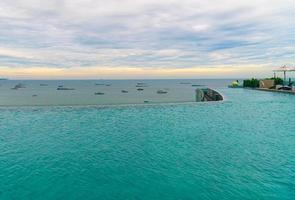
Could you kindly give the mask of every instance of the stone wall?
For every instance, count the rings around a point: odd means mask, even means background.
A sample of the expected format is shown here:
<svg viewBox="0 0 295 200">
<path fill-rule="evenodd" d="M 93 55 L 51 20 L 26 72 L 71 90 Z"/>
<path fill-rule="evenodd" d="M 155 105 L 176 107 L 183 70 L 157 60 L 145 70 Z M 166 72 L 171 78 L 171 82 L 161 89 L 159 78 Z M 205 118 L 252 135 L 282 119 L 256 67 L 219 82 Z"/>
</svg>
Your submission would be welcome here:
<svg viewBox="0 0 295 200">
<path fill-rule="evenodd" d="M 274 80 L 260 80 L 259 84 L 259 88 L 267 88 L 268 89 L 274 86 L 275 86 L 275 84 Z"/>
<path fill-rule="evenodd" d="M 223 99 L 222 95 L 220 94 L 216 91 L 209 88 L 203 88 L 199 89 L 196 89 L 196 102 L 213 101 L 222 101 Z"/>
</svg>

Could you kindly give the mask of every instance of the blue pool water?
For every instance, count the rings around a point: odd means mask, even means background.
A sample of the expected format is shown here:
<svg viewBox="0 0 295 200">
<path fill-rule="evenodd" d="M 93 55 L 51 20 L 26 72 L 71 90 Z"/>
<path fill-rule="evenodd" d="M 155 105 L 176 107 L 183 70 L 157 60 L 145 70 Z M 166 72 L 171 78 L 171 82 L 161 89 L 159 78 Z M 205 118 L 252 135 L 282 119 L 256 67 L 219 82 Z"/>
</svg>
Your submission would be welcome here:
<svg viewBox="0 0 295 200">
<path fill-rule="evenodd" d="M 224 102 L 206 103 L 186 103 L 139 105 L 93 106 L 60 107 L 56 106 L 36 107 L 0 107 L 0 200 L 21 199 L 208 199 L 212 200 L 239 199 L 292 200 L 295 196 L 295 96 L 284 94 L 220 87 L 219 91 L 227 98 Z"/>
</svg>

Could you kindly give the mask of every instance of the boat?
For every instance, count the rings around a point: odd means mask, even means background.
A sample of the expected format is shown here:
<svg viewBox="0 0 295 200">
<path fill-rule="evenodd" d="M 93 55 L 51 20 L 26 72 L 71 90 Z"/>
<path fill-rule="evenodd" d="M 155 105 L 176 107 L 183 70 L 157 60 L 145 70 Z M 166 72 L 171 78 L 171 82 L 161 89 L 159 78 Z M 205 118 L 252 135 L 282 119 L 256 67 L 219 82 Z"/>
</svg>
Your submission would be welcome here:
<svg viewBox="0 0 295 200">
<path fill-rule="evenodd" d="M 17 87 L 22 88 L 26 88 L 24 84 L 20 83 L 16 85 Z"/>
<path fill-rule="evenodd" d="M 163 90 L 159 90 L 158 89 L 157 94 L 167 94 L 168 92 Z"/>
<path fill-rule="evenodd" d="M 16 90 L 21 88 L 25 88 L 25 85 L 24 85 L 20 83 L 16 84 L 13 88 L 10 89 Z"/>
<path fill-rule="evenodd" d="M 68 88 L 62 87 L 58 87 L 57 90 L 76 90 L 73 88 Z"/>
<path fill-rule="evenodd" d="M 192 84 L 192 87 L 200 87 L 205 85 L 196 84 Z"/>
<path fill-rule="evenodd" d="M 137 83 L 136 87 L 147 87 L 149 86 L 145 83 L 138 82 L 140 83 Z"/>
<path fill-rule="evenodd" d="M 64 85 L 59 85 L 57 89 L 58 90 L 75 90 L 75 88 L 69 88 L 62 86 Z"/>
<path fill-rule="evenodd" d="M 180 82 L 180 84 L 182 84 L 187 85 L 192 83 L 189 82 Z"/>
<path fill-rule="evenodd" d="M 48 84 L 40 84 L 40 86 L 48 86 Z"/>
<path fill-rule="evenodd" d="M 39 96 L 35 94 L 33 95 L 32 96 L 32 97 L 36 97 Z"/>
<path fill-rule="evenodd" d="M 106 93 L 100 92 L 95 92 L 94 95 L 104 95 Z"/>
<path fill-rule="evenodd" d="M 139 91 L 143 91 L 145 89 L 141 88 L 136 89 Z"/>
<path fill-rule="evenodd" d="M 147 100 L 145 100 L 144 103 L 149 103 L 149 101 Z"/>
<path fill-rule="evenodd" d="M 122 93 L 128 93 L 128 91 L 126 90 L 121 90 Z"/>
</svg>

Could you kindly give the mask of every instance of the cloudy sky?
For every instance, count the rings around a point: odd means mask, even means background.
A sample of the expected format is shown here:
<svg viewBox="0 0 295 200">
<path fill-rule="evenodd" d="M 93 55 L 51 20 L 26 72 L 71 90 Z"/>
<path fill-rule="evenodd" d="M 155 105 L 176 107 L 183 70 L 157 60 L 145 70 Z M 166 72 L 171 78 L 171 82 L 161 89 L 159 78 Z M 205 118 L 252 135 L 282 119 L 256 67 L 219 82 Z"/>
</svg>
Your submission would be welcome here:
<svg viewBox="0 0 295 200">
<path fill-rule="evenodd" d="M 10 0 L 0 0 L 0 77 L 5 76 L 11 78 L 194 78 L 216 78 L 258 76 L 271 75 L 271 70 L 278 66 L 286 64 L 292 66 L 295 62 L 295 0 L 159 0 Z"/>
</svg>

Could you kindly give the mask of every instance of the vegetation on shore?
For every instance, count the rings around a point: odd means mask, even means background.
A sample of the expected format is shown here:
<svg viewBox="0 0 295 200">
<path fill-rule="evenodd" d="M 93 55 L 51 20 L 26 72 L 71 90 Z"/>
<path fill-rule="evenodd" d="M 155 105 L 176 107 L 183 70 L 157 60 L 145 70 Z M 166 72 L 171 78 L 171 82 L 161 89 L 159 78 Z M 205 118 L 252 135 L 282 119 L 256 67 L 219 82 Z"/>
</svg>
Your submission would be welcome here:
<svg viewBox="0 0 295 200">
<path fill-rule="evenodd" d="M 254 78 L 250 79 L 247 79 L 243 81 L 243 87 L 246 87 L 255 88 L 259 87 L 259 80 Z"/>
<path fill-rule="evenodd" d="M 271 77 L 273 78 L 268 78 L 268 80 L 274 80 L 275 85 L 282 85 L 284 82 L 282 78 L 276 77 L 277 78 Z"/>
<path fill-rule="evenodd" d="M 260 87 L 259 86 L 259 81 L 261 80 L 254 78 L 250 79 L 247 79 L 243 81 L 243 87 L 256 88 Z M 270 78 L 267 78 L 267 80 L 274 80 L 274 84 L 277 85 L 282 85 L 283 83 L 283 79 L 282 79 L 278 77 L 274 78 L 274 77 Z"/>
</svg>

